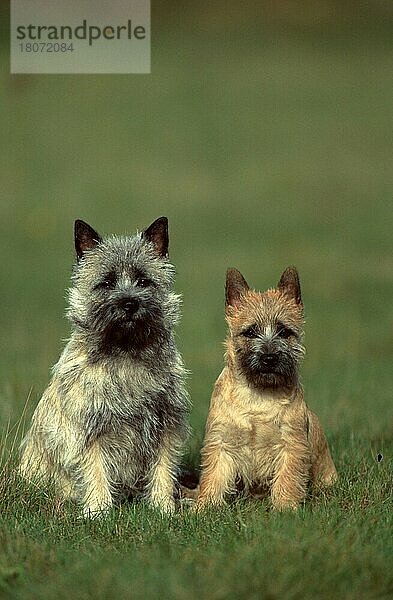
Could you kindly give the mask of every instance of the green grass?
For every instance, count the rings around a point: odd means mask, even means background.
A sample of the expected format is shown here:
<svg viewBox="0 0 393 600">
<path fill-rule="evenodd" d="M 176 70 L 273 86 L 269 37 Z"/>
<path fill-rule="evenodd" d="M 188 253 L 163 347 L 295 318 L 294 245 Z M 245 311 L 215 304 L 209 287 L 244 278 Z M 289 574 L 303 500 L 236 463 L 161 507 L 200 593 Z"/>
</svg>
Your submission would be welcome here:
<svg viewBox="0 0 393 600">
<path fill-rule="evenodd" d="M 393 596 L 393 509 L 392 297 L 393 291 L 392 174 L 393 64 L 388 2 L 352 10 L 269 14 L 266 9 L 260 18 L 232 3 L 219 2 L 207 15 L 200 9 L 157 10 L 153 38 L 153 73 L 145 76 L 9 76 L 7 45 L 0 46 L 0 121 L 1 158 L 0 242 L 1 254 L 0 425 L 3 431 L 0 488 L 0 598 L 168 598 L 183 599 L 270 598 L 387 598 Z M 85 219 L 102 233 L 121 233 L 145 226 L 163 213 L 170 219 L 171 256 L 178 270 L 176 288 L 184 294 L 183 319 L 177 335 L 190 375 L 193 435 L 186 455 L 197 465 L 211 388 L 222 364 L 224 278 L 226 266 L 237 266 L 253 286 L 262 289 L 275 284 L 285 266 L 295 264 L 300 272 L 306 311 L 306 357 L 302 370 L 307 401 L 323 423 L 340 476 L 339 484 L 330 492 L 315 491 L 298 515 L 272 513 L 269 504 L 240 500 L 226 509 L 197 517 L 185 511 L 165 520 L 141 504 L 121 507 L 102 522 L 82 522 L 74 506 L 61 506 L 51 492 L 28 487 L 15 475 L 16 448 L 68 334 L 64 298 L 73 258 L 72 223 L 75 218 Z"/>
</svg>

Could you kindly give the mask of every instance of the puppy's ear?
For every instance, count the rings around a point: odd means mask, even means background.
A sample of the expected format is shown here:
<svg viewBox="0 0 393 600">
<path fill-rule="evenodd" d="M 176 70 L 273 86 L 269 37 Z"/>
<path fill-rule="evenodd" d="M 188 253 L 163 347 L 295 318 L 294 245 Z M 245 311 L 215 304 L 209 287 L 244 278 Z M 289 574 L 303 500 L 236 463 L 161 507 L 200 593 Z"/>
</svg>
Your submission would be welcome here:
<svg viewBox="0 0 393 600">
<path fill-rule="evenodd" d="M 82 257 L 85 251 L 91 249 L 95 248 L 102 240 L 101 236 L 89 225 L 85 222 L 81 220 L 76 220 L 74 226 L 74 232 L 75 248 L 78 259 Z"/>
<path fill-rule="evenodd" d="M 226 276 L 226 282 L 225 297 L 226 307 L 230 306 L 237 307 L 241 304 L 242 298 L 247 292 L 250 289 L 246 281 L 242 275 L 237 269 L 233 268 L 228 268 Z"/>
<path fill-rule="evenodd" d="M 289 267 L 284 270 L 281 276 L 280 280 L 278 284 L 278 289 L 284 293 L 289 297 L 295 300 L 296 304 L 302 305 L 301 291 L 299 278 L 297 270 L 295 267 Z"/>
<path fill-rule="evenodd" d="M 167 217 L 160 217 L 153 222 L 147 229 L 142 232 L 142 236 L 149 241 L 153 243 L 156 251 L 161 257 L 168 257 L 169 236 L 168 229 L 168 221 Z"/>
</svg>

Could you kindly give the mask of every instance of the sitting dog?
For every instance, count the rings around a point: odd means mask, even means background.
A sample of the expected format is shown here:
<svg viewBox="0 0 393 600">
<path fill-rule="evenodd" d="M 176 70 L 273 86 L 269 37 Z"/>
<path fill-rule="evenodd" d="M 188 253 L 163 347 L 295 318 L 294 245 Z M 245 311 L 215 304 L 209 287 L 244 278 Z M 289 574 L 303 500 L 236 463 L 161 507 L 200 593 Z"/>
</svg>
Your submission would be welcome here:
<svg viewBox="0 0 393 600">
<path fill-rule="evenodd" d="M 142 232 L 130 237 L 109 237 L 104 239 L 87 224 L 79 220 L 75 222 L 75 244 L 77 259 L 70 290 L 68 315 L 73 328 L 71 337 L 53 371 L 53 376 L 33 415 L 31 427 L 23 443 L 20 471 L 29 480 L 38 479 L 43 486 L 52 479 L 64 497 L 72 497 L 81 503 L 86 516 L 98 515 L 109 509 L 121 491 L 145 497 L 162 511 L 171 512 L 174 508 L 174 491 L 180 449 L 187 433 L 188 399 L 184 386 L 185 370 L 174 340 L 173 328 L 178 319 L 180 299 L 171 289 L 175 270 L 168 260 L 168 220 L 162 216 Z"/>
<path fill-rule="evenodd" d="M 241 273 L 235 269 L 228 269 L 226 284 L 226 318 L 229 328 L 226 344 L 226 365 L 215 384 L 208 415 L 202 454 L 202 469 L 197 511 L 208 505 L 221 503 L 227 494 L 235 491 L 237 482 L 241 481 L 244 488 L 252 493 L 270 491 L 273 506 L 277 509 L 296 509 L 305 498 L 309 482 L 330 485 L 336 480 L 337 474 L 318 417 L 306 406 L 298 372 L 299 361 L 305 351 L 302 342 L 303 307 L 299 279 L 295 268 L 287 268 L 282 275 L 277 288 L 262 293 L 251 290 Z"/>
</svg>

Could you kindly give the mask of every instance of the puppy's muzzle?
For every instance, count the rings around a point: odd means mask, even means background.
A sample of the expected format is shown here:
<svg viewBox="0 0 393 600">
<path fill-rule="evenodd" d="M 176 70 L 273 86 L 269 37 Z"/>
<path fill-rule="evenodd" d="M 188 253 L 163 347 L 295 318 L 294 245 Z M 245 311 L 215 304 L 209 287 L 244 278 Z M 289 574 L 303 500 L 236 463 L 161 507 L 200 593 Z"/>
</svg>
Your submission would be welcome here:
<svg viewBox="0 0 393 600">
<path fill-rule="evenodd" d="M 261 354 L 259 357 L 259 364 L 262 370 L 266 372 L 270 372 L 274 370 L 277 366 L 279 362 L 279 354 L 267 353 L 265 354 Z"/>
</svg>

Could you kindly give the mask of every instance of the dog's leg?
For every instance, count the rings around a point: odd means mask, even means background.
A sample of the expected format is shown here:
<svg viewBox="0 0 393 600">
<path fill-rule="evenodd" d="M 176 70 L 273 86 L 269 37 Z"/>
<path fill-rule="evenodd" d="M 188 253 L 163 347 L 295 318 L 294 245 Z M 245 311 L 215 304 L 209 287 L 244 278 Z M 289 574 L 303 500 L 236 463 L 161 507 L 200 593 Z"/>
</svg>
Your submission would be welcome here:
<svg viewBox="0 0 393 600">
<path fill-rule="evenodd" d="M 43 448 L 40 447 L 31 434 L 23 443 L 23 448 L 21 461 L 19 467 L 19 471 L 22 476 L 23 477 L 28 480 L 39 480 L 44 484 L 49 481 L 54 468 L 48 462 L 46 453 Z"/>
<path fill-rule="evenodd" d="M 72 485 L 70 481 L 64 474 L 60 474 L 58 466 L 54 461 L 52 456 L 44 444 L 42 439 L 38 436 L 30 432 L 26 439 L 22 443 L 22 454 L 19 469 L 20 475 L 28 481 L 33 482 L 43 487 L 54 485 L 58 492 L 62 493 L 66 489 L 71 491 L 65 495 L 70 498 Z"/>
<path fill-rule="evenodd" d="M 236 473 L 236 467 L 233 459 L 222 447 L 215 445 L 210 447 L 208 444 L 204 447 L 203 456 L 202 472 L 200 484 L 200 491 L 195 509 L 199 510 L 208 505 L 213 504 L 217 505 L 223 503 L 225 494 L 233 490 Z"/>
<path fill-rule="evenodd" d="M 284 446 L 281 452 L 274 477 L 271 492 L 273 507 L 279 510 L 286 509 L 291 509 L 296 510 L 301 502 L 305 499 L 309 478 L 311 463 L 311 458 L 308 444 L 305 432 L 299 432 L 288 437 L 284 442 Z"/>
<path fill-rule="evenodd" d="M 39 446 L 31 435 L 24 443 L 22 456 L 19 468 L 19 472 L 27 481 L 34 481 L 43 486 L 47 486 L 53 484 L 62 497 L 68 499 L 76 499 L 77 495 L 74 483 L 67 473 L 52 461 L 49 454 L 41 443 Z"/>
<path fill-rule="evenodd" d="M 311 476 L 313 484 L 320 484 L 324 486 L 329 486 L 334 484 L 337 480 L 337 472 L 333 461 L 331 457 L 328 445 L 317 415 L 311 411 L 309 411 L 308 419 L 309 427 L 309 441 L 311 450 L 312 462 Z"/>
<path fill-rule="evenodd" d="M 178 439 L 172 436 L 167 436 L 164 440 L 158 452 L 157 459 L 152 468 L 149 475 L 148 486 L 148 497 L 151 504 L 155 507 L 166 513 L 173 513 L 175 509 L 174 492 L 175 485 L 177 458 L 179 451 L 180 443 Z"/>
<path fill-rule="evenodd" d="M 337 481 L 338 477 L 336 469 L 332 459 L 330 453 L 327 443 L 326 442 L 325 448 L 320 453 L 313 464 L 312 469 L 312 480 L 313 484 L 319 484 L 328 487 L 332 485 Z"/>
<path fill-rule="evenodd" d="M 101 515 L 111 507 L 112 503 L 112 499 L 110 483 L 108 479 L 106 467 L 103 452 L 98 441 L 94 441 L 84 452 L 83 457 L 80 463 L 80 470 L 84 487 L 83 504 L 83 514 L 87 517 L 93 517 Z"/>
</svg>

